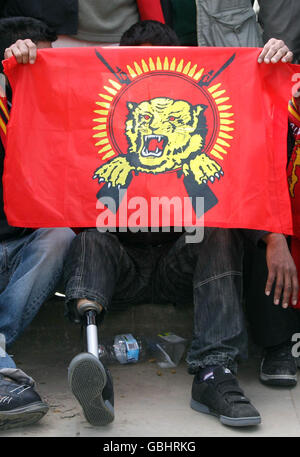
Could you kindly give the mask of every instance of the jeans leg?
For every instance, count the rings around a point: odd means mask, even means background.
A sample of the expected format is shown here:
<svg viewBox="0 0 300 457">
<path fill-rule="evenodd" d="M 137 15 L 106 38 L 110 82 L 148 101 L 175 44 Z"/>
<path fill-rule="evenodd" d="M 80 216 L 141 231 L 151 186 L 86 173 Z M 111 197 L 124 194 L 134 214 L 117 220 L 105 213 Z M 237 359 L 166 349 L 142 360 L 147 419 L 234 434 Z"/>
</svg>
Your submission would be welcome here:
<svg viewBox="0 0 300 457">
<path fill-rule="evenodd" d="M 242 278 L 243 244 L 240 233 L 236 230 L 216 229 L 207 244 L 205 256 L 209 256 L 209 266 L 204 268 L 199 256 L 194 277 L 195 329 L 195 335 L 187 359 L 189 366 L 189 371 L 193 373 L 200 367 L 211 365 L 224 365 L 236 373 L 238 360 L 247 359 L 248 351 L 248 342 L 244 314 L 242 306 Z"/>
<path fill-rule="evenodd" d="M 73 241 L 65 267 L 66 311 L 72 319 L 74 301 L 83 298 L 96 301 L 107 311 L 110 307 L 133 304 L 142 300 L 148 288 L 149 278 L 151 268 L 143 267 L 143 263 L 147 263 L 147 254 L 143 254 L 143 250 L 125 247 L 121 244 L 116 236 L 110 233 L 101 233 L 94 229 L 89 229 L 78 235 Z"/>
<path fill-rule="evenodd" d="M 5 352 L 5 354 L 0 354 L 0 369 L 5 368 L 16 368 L 16 365 L 12 358 Z"/>
<path fill-rule="evenodd" d="M 13 343 L 29 324 L 35 316 L 43 302 L 53 293 L 62 273 L 64 259 L 74 234 L 72 230 L 63 228 L 53 229 L 38 229 L 31 234 L 20 239 L 9 241 L 6 243 L 8 259 L 8 269 L 10 273 L 10 277 L 7 285 L 0 295 L 0 333 L 4 334 L 8 346 Z"/>
<path fill-rule="evenodd" d="M 194 337 L 187 358 L 189 372 L 194 373 L 200 367 L 211 365 L 224 365 L 236 372 L 237 367 L 238 358 L 247 358 L 247 337 L 242 304 L 242 264 L 243 252 L 241 235 L 237 230 L 206 228 L 203 242 L 196 244 L 186 244 L 184 236 L 180 238 L 166 256 L 160 261 L 157 280 L 164 295 L 174 302 L 186 302 L 191 296 L 191 290 L 193 290 L 194 306 Z"/>
<path fill-rule="evenodd" d="M 6 349 L 6 340 L 4 334 L 1 334 L 0 332 L 0 370 L 3 368 L 16 368 L 16 366 L 12 358 L 7 354 Z"/>
<path fill-rule="evenodd" d="M 9 281 L 9 277 L 8 262 L 9 261 L 8 254 L 6 246 L 7 243 L 0 243 L 0 294 L 4 290 L 7 285 Z M 12 358 L 7 354 L 6 349 L 6 339 L 4 334 L 0 332 L 0 368 L 17 368 Z"/>
</svg>

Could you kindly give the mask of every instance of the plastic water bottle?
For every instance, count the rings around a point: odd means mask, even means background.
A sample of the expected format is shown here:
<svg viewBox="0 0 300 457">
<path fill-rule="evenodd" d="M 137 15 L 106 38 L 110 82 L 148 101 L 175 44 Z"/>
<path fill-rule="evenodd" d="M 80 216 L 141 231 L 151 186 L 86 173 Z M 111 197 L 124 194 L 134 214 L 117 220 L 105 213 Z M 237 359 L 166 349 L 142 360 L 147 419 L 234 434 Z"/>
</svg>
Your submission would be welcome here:
<svg viewBox="0 0 300 457">
<path fill-rule="evenodd" d="M 131 334 L 121 334 L 115 336 L 113 342 L 109 342 L 105 341 L 99 344 L 99 357 L 103 362 L 110 363 L 117 362 L 123 364 L 136 363 L 140 361 L 145 360 L 146 356 L 146 346 L 145 341 L 138 337 L 135 337 Z"/>
<path fill-rule="evenodd" d="M 116 335 L 112 341 L 102 341 L 99 345 L 99 358 L 105 363 L 112 363 L 129 364 L 147 360 L 151 358 L 154 359 L 161 368 L 168 368 L 177 366 L 182 358 L 185 351 L 187 340 L 172 333 L 168 332 L 169 333 L 162 333 L 151 338 L 139 337 L 135 337 L 129 333 Z"/>
</svg>

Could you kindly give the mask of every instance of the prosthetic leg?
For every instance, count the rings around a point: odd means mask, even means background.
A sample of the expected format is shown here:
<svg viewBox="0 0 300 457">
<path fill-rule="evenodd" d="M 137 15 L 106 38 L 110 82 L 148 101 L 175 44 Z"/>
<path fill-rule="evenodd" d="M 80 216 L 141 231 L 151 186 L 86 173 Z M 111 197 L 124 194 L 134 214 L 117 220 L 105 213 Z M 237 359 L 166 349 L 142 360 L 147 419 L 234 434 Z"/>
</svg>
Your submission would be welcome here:
<svg viewBox="0 0 300 457">
<path fill-rule="evenodd" d="M 87 351 L 77 355 L 72 360 L 69 366 L 68 373 L 68 380 L 71 390 L 82 407 L 85 417 L 89 423 L 95 426 L 103 426 L 108 424 L 114 420 L 114 396 L 112 379 L 109 370 L 105 368 L 99 359 L 98 352 L 98 335 L 97 316 L 101 311 L 101 307 L 96 303 L 86 301 L 82 304 L 78 310 L 84 321 L 86 329 L 86 335 Z"/>
<path fill-rule="evenodd" d="M 97 317 L 101 312 L 101 307 L 97 303 L 93 302 L 86 302 L 79 306 L 81 307 L 78 310 L 79 314 L 82 316 L 86 330 L 86 342 L 87 352 L 93 354 L 97 358 L 99 358 L 98 347 L 98 334 Z"/>
</svg>

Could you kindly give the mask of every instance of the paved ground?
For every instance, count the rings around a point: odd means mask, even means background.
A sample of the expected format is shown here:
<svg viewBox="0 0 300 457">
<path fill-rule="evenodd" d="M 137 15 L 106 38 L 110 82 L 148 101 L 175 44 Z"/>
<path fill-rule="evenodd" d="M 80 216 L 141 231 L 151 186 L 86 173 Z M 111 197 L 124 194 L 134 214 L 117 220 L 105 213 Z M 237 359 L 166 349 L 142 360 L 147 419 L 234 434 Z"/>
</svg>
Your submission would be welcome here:
<svg viewBox="0 0 300 457">
<path fill-rule="evenodd" d="M 99 437 L 179 437 L 286 436 L 300 436 L 300 385 L 292 389 L 269 388 L 260 384 L 257 377 L 258 358 L 253 358 L 240 369 L 240 382 L 245 391 L 262 415 L 262 424 L 258 427 L 235 429 L 223 426 L 214 417 L 203 415 L 192 410 L 189 405 L 192 376 L 188 375 L 184 363 L 175 369 L 161 369 L 154 363 L 147 362 L 129 366 L 113 365 L 111 369 L 114 379 L 115 388 L 116 418 L 112 425 L 102 428 L 92 427 L 86 422 L 80 408 L 70 392 L 67 383 L 67 366 L 71 358 L 64 357 L 62 353 L 60 357 L 51 357 L 42 360 L 34 356 L 30 361 L 23 358 L 22 368 L 35 377 L 38 381 L 38 390 L 50 406 L 50 411 L 38 424 L 22 429 L 1 433 L 1 436 L 56 437 L 94 436 Z"/>
<path fill-rule="evenodd" d="M 132 365 L 110 365 L 114 380 L 116 417 L 114 423 L 104 428 L 95 428 L 87 423 L 76 400 L 69 390 L 67 382 L 67 368 L 71 360 L 81 349 L 80 331 L 78 327 L 70 323 L 63 316 L 63 307 L 61 302 L 53 300 L 46 304 L 26 332 L 12 349 L 17 365 L 37 380 L 37 389 L 50 406 L 48 413 L 37 425 L 0 433 L 0 437 L 122 437 L 235 437 L 285 436 L 294 437 L 300 436 L 300 371 L 299 375 L 299 385 L 292 389 L 271 388 L 261 385 L 258 379 L 259 355 L 256 348 L 248 361 L 240 367 L 239 377 L 241 385 L 261 414 L 263 423 L 257 427 L 234 429 L 221 425 L 216 418 L 198 413 L 191 409 L 189 405 L 191 388 L 193 377 L 187 373 L 184 361 L 175 369 L 160 369 L 157 364 L 149 361 Z M 173 331 L 182 336 L 191 335 L 192 311 L 169 308 L 146 307 L 106 320 L 108 328 L 116 334 L 118 327 L 131 332 L 140 331 Z M 161 322 L 167 323 L 168 327 L 162 328 Z M 100 330 L 105 333 L 105 327 Z"/>
</svg>

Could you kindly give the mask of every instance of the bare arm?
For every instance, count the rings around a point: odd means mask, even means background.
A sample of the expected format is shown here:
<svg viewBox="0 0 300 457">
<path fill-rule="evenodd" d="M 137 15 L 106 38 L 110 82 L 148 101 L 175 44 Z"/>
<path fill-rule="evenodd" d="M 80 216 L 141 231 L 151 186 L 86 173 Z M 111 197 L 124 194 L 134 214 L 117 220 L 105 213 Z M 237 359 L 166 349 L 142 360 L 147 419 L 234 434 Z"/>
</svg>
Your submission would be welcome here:
<svg viewBox="0 0 300 457">
<path fill-rule="evenodd" d="M 286 238 L 283 234 L 269 233 L 262 237 L 266 244 L 266 258 L 268 269 L 268 276 L 265 289 L 265 294 L 269 296 L 274 285 L 274 304 L 278 305 L 282 299 L 282 307 L 287 308 L 291 299 L 293 305 L 297 305 L 299 288 L 297 270 L 287 244 Z M 271 38 L 265 45 L 258 58 L 258 63 L 263 63 L 292 62 L 293 58 L 293 54 L 282 40 Z"/>
<path fill-rule="evenodd" d="M 297 270 L 288 247 L 286 239 L 284 235 L 275 233 L 270 233 L 262 237 L 267 246 L 266 251 L 266 258 L 268 269 L 268 276 L 265 291 L 266 295 L 270 295 L 272 287 L 275 286 L 274 297 L 274 304 L 279 305 L 282 296 L 282 307 L 287 308 L 291 299 L 293 305 L 297 305 L 299 288 Z"/>
</svg>

